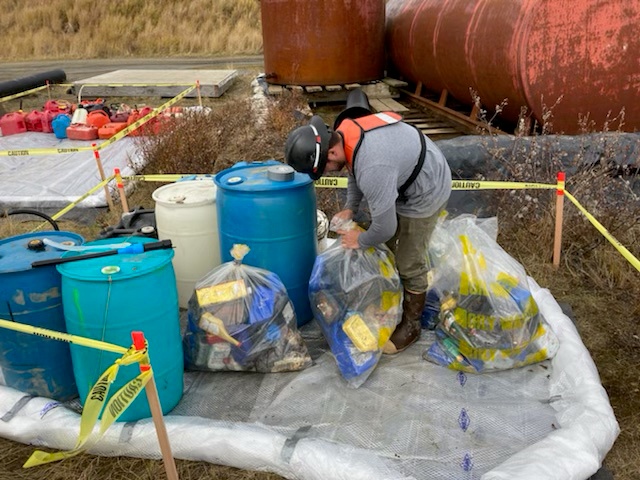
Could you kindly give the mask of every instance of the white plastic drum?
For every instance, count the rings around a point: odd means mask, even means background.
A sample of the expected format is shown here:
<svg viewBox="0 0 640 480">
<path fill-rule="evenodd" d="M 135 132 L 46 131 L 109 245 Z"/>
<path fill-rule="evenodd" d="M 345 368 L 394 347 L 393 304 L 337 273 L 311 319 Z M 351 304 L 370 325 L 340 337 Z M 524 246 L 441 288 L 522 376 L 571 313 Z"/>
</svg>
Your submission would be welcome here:
<svg viewBox="0 0 640 480">
<path fill-rule="evenodd" d="M 196 282 L 221 263 L 218 232 L 217 210 L 215 202 L 216 196 L 216 187 L 212 179 L 206 178 L 199 180 L 182 181 L 160 187 L 153 192 L 152 197 L 155 202 L 155 215 L 159 239 L 170 239 L 175 248 L 173 262 L 176 277 L 179 303 L 180 308 L 187 308 L 189 300 L 194 291 Z"/>
</svg>

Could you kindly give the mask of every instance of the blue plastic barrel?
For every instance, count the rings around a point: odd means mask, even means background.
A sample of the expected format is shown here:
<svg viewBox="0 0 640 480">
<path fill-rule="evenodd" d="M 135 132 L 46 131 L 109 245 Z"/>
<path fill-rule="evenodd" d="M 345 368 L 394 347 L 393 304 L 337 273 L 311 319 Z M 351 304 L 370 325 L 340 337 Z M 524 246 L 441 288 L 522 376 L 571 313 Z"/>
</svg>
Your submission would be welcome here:
<svg viewBox="0 0 640 480">
<path fill-rule="evenodd" d="M 136 254 L 120 254 L 68 262 L 56 266 L 62 277 L 62 296 L 67 329 L 69 333 L 107 342 L 128 348 L 132 344 L 131 331 L 142 331 L 149 344 L 149 354 L 163 413 L 169 413 L 182 398 L 184 365 L 179 320 L 178 298 L 174 271 L 172 265 L 173 249 L 162 249 Z M 81 401 L 84 403 L 91 388 L 101 374 L 122 355 L 76 345 L 71 345 L 71 352 L 75 377 Z M 122 414 L 118 421 L 134 421 L 151 416 L 146 394 L 142 392 Z M 138 364 L 121 367 L 116 380 L 111 386 L 109 397 L 140 373 Z M 121 237 L 118 241 L 134 243 L 145 243 L 157 240 L 145 237 Z M 113 238 L 87 242 L 86 246 L 113 243 Z M 78 255 L 74 252 L 64 256 Z"/>
<path fill-rule="evenodd" d="M 230 251 L 234 244 L 246 244 L 250 249 L 242 263 L 268 270 L 277 274 L 286 288 L 295 310 L 298 327 L 313 319 L 308 296 L 308 284 L 317 252 L 317 240 L 316 236 L 317 218 L 315 188 L 312 181 L 308 175 L 295 172 L 291 167 L 274 160 L 263 162 L 240 162 L 216 175 L 215 182 L 218 188 L 217 195 L 218 230 L 222 262 L 232 261 Z"/>
<path fill-rule="evenodd" d="M 53 231 L 25 234 L 0 240 L 0 319 L 7 320 L 66 333 L 61 292 L 61 278 L 54 265 L 32 268 L 32 262 L 59 258 L 64 252 L 45 245 L 42 239 L 49 238 L 55 242 L 81 246 L 84 238 L 71 232 Z M 56 340 L 0 328 L 0 364 L 7 386 L 33 395 L 65 401 L 78 396 L 73 372 L 69 344 Z"/>
</svg>

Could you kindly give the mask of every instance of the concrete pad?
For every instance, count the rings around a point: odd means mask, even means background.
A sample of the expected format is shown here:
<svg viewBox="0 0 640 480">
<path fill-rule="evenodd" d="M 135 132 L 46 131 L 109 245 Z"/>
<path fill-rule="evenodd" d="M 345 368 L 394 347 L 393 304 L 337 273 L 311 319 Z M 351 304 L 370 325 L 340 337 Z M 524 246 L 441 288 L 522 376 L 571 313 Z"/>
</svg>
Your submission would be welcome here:
<svg viewBox="0 0 640 480">
<path fill-rule="evenodd" d="M 117 96 L 130 96 L 134 97 L 145 96 L 174 97 L 198 81 L 200 82 L 200 96 L 205 97 L 220 97 L 230 87 L 237 75 L 237 70 L 130 70 L 119 70 L 73 82 L 76 93 L 80 96 L 96 96 L 100 97 Z M 186 95 L 188 97 L 197 97 L 199 93 L 195 90 Z"/>
</svg>

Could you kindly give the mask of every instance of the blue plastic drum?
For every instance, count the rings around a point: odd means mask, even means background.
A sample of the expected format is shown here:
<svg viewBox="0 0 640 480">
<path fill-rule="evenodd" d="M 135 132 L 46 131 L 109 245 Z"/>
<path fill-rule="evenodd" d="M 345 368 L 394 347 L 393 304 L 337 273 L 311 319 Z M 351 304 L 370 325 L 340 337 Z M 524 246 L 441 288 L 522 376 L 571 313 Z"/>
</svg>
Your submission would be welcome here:
<svg viewBox="0 0 640 480">
<path fill-rule="evenodd" d="M 245 244 L 251 249 L 242 263 L 275 272 L 282 281 L 294 306 L 298 327 L 313 319 L 308 296 L 308 284 L 317 252 L 317 217 L 315 187 L 308 175 L 295 172 L 291 167 L 274 160 L 264 162 L 242 162 L 216 174 L 218 227 L 222 262 L 232 261 L 230 251 L 234 244 Z"/>
<path fill-rule="evenodd" d="M 83 243 L 83 237 L 70 232 L 53 231 L 25 234 L 0 240 L 0 319 L 12 321 L 66 333 L 61 292 L 61 277 L 54 265 L 32 268 L 32 262 L 59 258 L 64 252 L 44 244 L 43 239 L 48 238 L 57 243 L 77 246 Z M 78 396 L 72 366 L 69 344 L 56 340 L 0 328 L 0 364 L 7 386 L 32 395 L 65 401 Z"/>
<path fill-rule="evenodd" d="M 114 344 L 127 348 L 132 345 L 131 331 L 142 331 L 149 344 L 149 353 L 163 413 L 167 413 L 175 407 L 182 397 L 184 365 L 179 320 L 178 298 L 174 271 L 172 265 L 173 249 L 163 249 L 134 254 L 120 254 L 68 262 L 56 266 L 62 277 L 62 291 L 64 312 L 68 332 L 73 334 Z M 122 355 L 72 344 L 71 349 L 73 369 L 81 400 L 84 403 L 91 388 L 102 373 Z M 118 421 L 131 421 L 152 417 L 146 396 L 143 391 L 122 414 Z M 121 366 L 116 380 L 110 390 L 109 397 L 140 373 L 139 365 Z M 125 237 L 118 239 L 123 242 L 145 243 L 157 240 L 145 237 Z M 113 238 L 87 242 L 86 246 L 113 243 Z M 65 256 L 78 255 L 74 252 Z"/>
</svg>

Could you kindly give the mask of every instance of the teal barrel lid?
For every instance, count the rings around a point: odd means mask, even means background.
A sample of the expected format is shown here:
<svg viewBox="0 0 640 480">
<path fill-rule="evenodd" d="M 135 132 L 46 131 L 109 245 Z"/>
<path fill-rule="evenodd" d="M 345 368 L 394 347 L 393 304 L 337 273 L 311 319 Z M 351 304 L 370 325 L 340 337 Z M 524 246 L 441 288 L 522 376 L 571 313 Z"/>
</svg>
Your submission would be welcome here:
<svg viewBox="0 0 640 480">
<path fill-rule="evenodd" d="M 113 281 L 124 280 L 141 276 L 160 269 L 172 261 L 174 254 L 173 249 L 168 248 L 138 253 L 127 253 L 123 254 L 117 253 L 113 255 L 67 262 L 57 265 L 58 272 L 65 277 L 85 281 Z M 140 243 L 157 242 L 156 238 L 140 237 L 120 237 L 119 242 Z M 113 243 L 113 239 L 107 238 L 86 243 L 85 246 L 94 246 Z M 61 257 L 65 258 L 92 252 L 67 252 Z"/>
<path fill-rule="evenodd" d="M 84 239 L 79 235 L 71 232 L 57 231 L 49 231 L 45 232 L 39 232 L 29 233 L 7 238 L 0 240 L 0 274 L 5 273 L 10 273 L 29 270 L 32 268 L 31 264 L 36 261 L 59 258 L 66 252 L 44 244 L 44 239 L 48 238 L 58 243 L 76 246 L 84 244 Z"/>
<path fill-rule="evenodd" d="M 218 173 L 214 179 L 217 186 L 222 189 L 230 191 L 255 192 L 270 191 L 295 188 L 309 185 L 313 182 L 308 175 L 297 172 L 290 166 L 274 160 L 269 160 L 264 162 L 240 162 L 229 168 Z"/>
</svg>

